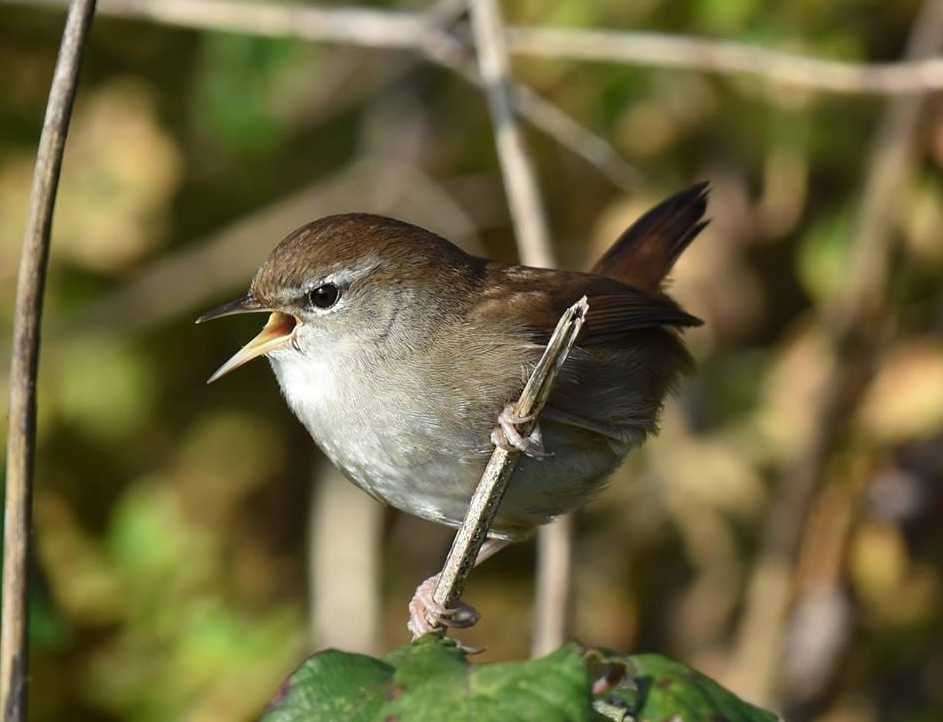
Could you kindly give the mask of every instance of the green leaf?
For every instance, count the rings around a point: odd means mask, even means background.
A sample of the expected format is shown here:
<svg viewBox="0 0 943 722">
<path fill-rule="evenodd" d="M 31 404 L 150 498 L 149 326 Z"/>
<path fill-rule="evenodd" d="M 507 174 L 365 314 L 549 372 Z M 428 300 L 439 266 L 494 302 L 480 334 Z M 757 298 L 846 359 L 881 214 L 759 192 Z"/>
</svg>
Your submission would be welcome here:
<svg viewBox="0 0 943 722">
<path fill-rule="evenodd" d="M 482 665 L 469 665 L 465 656 L 453 642 L 429 635 L 392 654 L 387 659 L 396 666 L 393 700 L 383 708 L 380 719 L 398 719 L 419 722 L 435 722 L 446 719 L 458 722 L 485 722 L 511 720 L 542 722 L 588 722 L 592 719 L 588 688 L 588 673 L 579 648 L 572 644 L 538 661 Z"/>
<path fill-rule="evenodd" d="M 682 664 L 659 655 L 649 654 L 628 657 L 610 656 L 599 653 L 589 653 L 588 657 L 600 665 L 608 685 L 596 698 L 605 705 L 597 705 L 597 711 L 606 710 L 601 719 L 630 720 L 637 722 L 661 722 L 675 719 L 679 722 L 776 722 L 779 717 L 743 701 L 706 676 Z M 627 716 L 616 717 L 609 711 L 622 709 Z"/>
<path fill-rule="evenodd" d="M 356 722 L 577 722 L 616 720 L 623 722 L 773 722 L 778 718 L 743 702 L 705 676 L 680 664 L 654 654 L 628 657 L 584 650 L 572 643 L 546 657 L 532 661 L 471 665 L 455 642 L 430 635 L 393 652 L 383 660 L 331 650 L 312 656 L 285 684 L 261 722 L 318 722 L 341 719 Z"/>
<path fill-rule="evenodd" d="M 379 719 L 378 713 L 392 687 L 393 668 L 385 663 L 365 655 L 346 653 L 334 650 L 328 650 L 310 657 L 284 684 L 263 718 L 263 722 L 330 722 L 343 719 L 349 722 L 368 722 Z"/>
</svg>

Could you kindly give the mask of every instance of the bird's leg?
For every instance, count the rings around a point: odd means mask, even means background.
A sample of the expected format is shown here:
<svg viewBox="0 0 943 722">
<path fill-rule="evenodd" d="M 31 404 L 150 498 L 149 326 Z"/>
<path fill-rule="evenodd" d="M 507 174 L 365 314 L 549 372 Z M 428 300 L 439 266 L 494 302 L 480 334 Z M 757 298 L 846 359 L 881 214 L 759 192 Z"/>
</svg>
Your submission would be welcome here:
<svg viewBox="0 0 943 722">
<path fill-rule="evenodd" d="M 498 416 L 498 426 L 491 432 L 491 441 L 497 447 L 507 450 L 512 447 L 533 458 L 545 458 L 553 455 L 544 449 L 541 432 L 539 426 L 535 426 L 529 436 L 525 437 L 518 431 L 517 426 L 526 422 L 533 420 L 533 416 L 516 416 L 513 404 L 507 404 Z"/>
<path fill-rule="evenodd" d="M 451 608 L 446 608 L 435 601 L 434 594 L 440 575 L 436 574 L 422 582 L 417 588 L 409 604 L 410 617 L 407 626 L 414 639 L 442 627 L 467 628 L 476 624 L 480 617 L 479 613 L 471 606 L 461 601 Z M 508 540 L 487 539 L 480 549 L 475 562 L 476 567 L 509 544 Z"/>
</svg>

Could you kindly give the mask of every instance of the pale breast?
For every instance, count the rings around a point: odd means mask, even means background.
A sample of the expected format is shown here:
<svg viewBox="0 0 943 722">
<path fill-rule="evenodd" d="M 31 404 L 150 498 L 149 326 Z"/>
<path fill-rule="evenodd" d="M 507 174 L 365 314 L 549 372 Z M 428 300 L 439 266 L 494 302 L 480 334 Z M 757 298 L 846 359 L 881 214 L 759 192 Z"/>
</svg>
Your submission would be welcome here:
<svg viewBox="0 0 943 722">
<path fill-rule="evenodd" d="M 364 491 L 394 507 L 429 520 L 454 526 L 461 524 L 470 497 L 492 450 L 488 436 L 504 400 L 487 404 L 484 409 L 476 399 L 474 379 L 456 389 L 435 384 L 435 376 L 423 370 L 419 379 L 399 373 L 394 384 L 376 369 L 358 368 L 355 359 L 345 364 L 289 356 L 272 359 L 272 365 L 289 405 L 330 460 Z M 495 536 L 525 537 L 532 528 L 582 504 L 631 447 L 596 434 L 545 421 L 542 425 L 546 446 L 554 455 L 546 460 L 523 459 L 514 475 L 495 526 Z M 479 388 L 479 393 L 494 396 L 495 388 Z"/>
<path fill-rule="evenodd" d="M 319 363 L 310 359 L 299 361 L 289 358 L 272 359 L 272 365 L 288 404 L 329 459 L 353 481 L 371 495 L 399 509 L 435 521 L 446 523 L 461 519 L 465 503 L 487 458 L 487 448 L 480 434 L 450 424 L 433 409 L 417 403 L 408 390 L 410 384 L 390 384 L 378 373 L 334 363 Z"/>
</svg>

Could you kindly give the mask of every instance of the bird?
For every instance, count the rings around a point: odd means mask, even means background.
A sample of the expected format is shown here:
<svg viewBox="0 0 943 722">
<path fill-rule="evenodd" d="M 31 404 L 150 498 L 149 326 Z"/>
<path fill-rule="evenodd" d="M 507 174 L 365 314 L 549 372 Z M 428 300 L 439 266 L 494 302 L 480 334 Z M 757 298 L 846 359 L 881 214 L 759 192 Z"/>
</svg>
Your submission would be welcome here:
<svg viewBox="0 0 943 722">
<path fill-rule="evenodd" d="M 270 314 L 262 330 L 209 377 L 211 383 L 254 358 L 266 356 L 288 405 L 326 456 L 347 478 L 374 498 L 397 509 L 453 528 L 461 525 L 470 498 L 495 445 L 523 451 L 477 563 L 509 544 L 529 538 L 537 527 L 581 506 L 598 490 L 629 453 L 657 431 L 661 405 L 693 363 L 681 337 L 684 330 L 702 324 L 667 294 L 665 279 L 684 250 L 704 227 L 710 185 L 702 181 L 664 200 L 636 220 L 586 273 L 509 264 L 471 255 L 429 230 L 387 217 L 362 213 L 331 215 L 303 225 L 278 243 L 258 270 L 244 295 L 199 317 L 198 323 L 234 314 L 258 312 Z M 513 406 L 562 312 L 585 295 L 590 307 L 576 344 L 563 366 L 537 426 L 525 437 Z M 436 576 L 421 583 L 409 604 L 409 629 L 415 637 L 441 626 L 468 627 L 479 619 L 475 609 L 463 602 L 444 610 L 432 599 Z"/>
</svg>

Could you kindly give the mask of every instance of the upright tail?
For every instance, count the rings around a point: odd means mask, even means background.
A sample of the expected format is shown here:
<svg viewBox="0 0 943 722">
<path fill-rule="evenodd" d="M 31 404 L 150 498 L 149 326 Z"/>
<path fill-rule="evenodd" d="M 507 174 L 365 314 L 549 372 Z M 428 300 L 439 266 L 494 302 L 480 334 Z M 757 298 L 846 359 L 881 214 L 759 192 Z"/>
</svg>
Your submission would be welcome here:
<svg viewBox="0 0 943 722">
<path fill-rule="evenodd" d="M 593 273 L 607 276 L 644 290 L 657 291 L 679 256 L 709 221 L 703 219 L 706 210 L 709 187 L 708 182 L 700 182 L 664 201 L 647 212 L 628 228 L 592 268 Z"/>
</svg>

